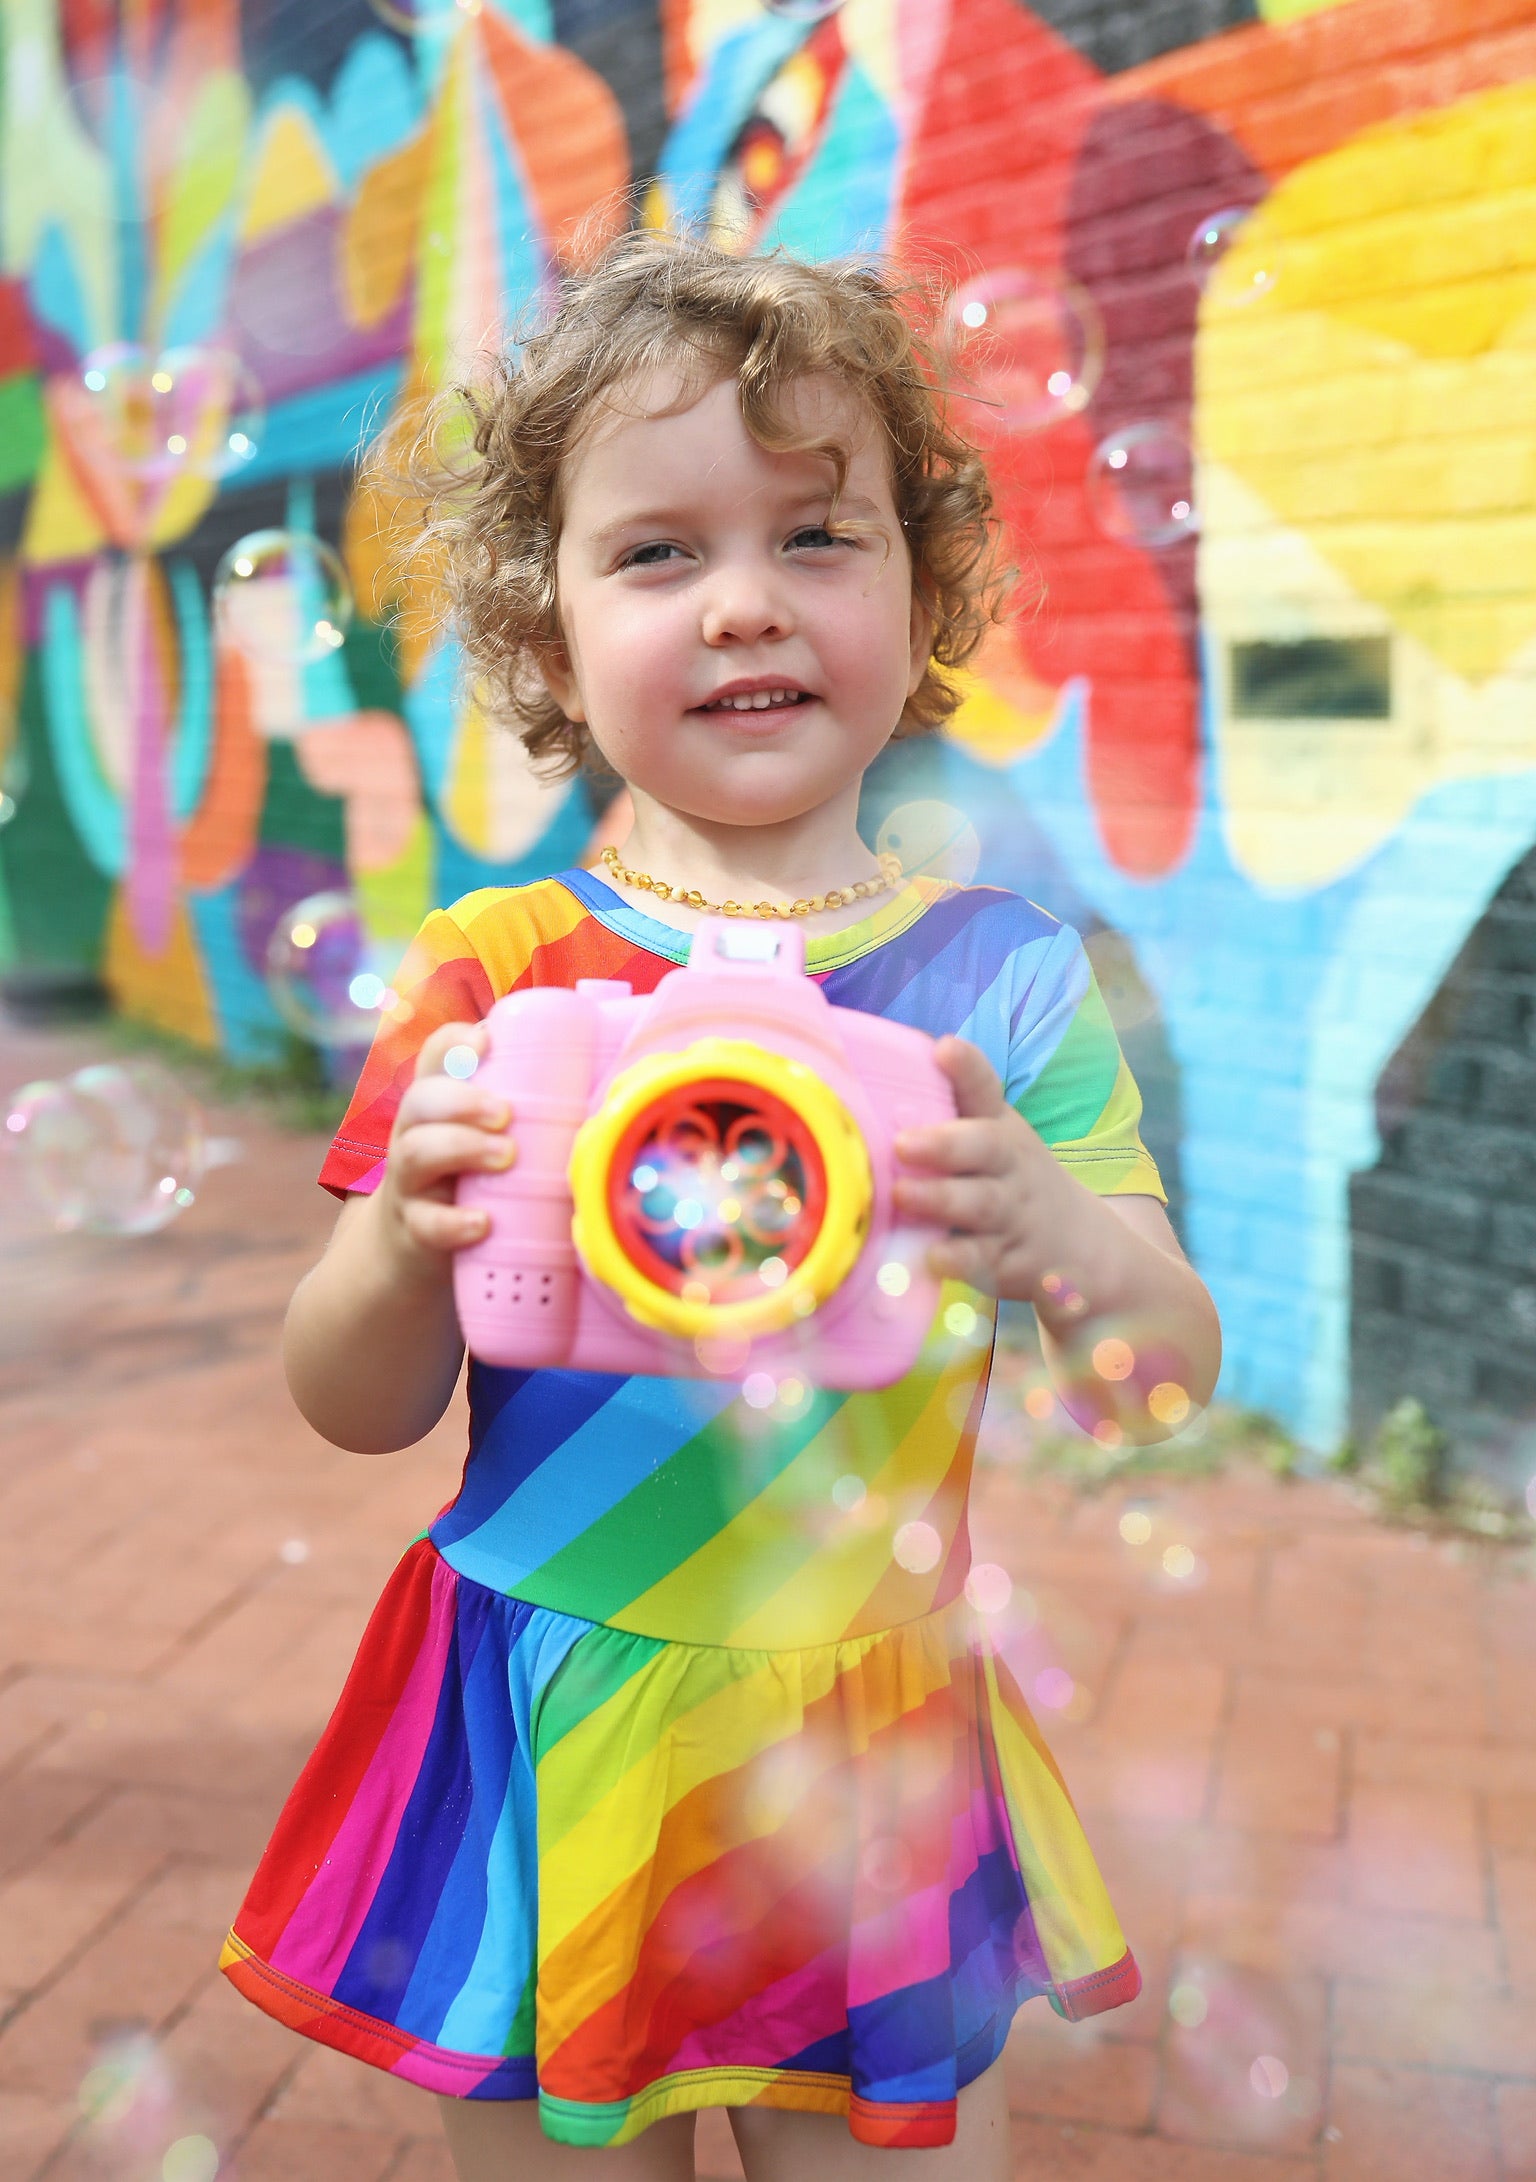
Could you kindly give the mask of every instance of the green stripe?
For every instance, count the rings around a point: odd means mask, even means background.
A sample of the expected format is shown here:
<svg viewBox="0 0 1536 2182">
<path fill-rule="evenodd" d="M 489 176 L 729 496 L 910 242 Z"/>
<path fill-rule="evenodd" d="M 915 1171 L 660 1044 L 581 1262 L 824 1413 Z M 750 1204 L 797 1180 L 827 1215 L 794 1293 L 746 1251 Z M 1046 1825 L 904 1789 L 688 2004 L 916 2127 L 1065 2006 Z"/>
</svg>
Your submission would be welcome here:
<svg viewBox="0 0 1536 2182">
<path fill-rule="evenodd" d="M 1096 980 L 1091 982 L 1071 1022 L 1039 1076 L 1016 1103 L 1018 1111 L 1048 1145 L 1089 1136 L 1113 1094 L 1122 1060 L 1118 1040 Z"/>
<path fill-rule="evenodd" d="M 727 1524 L 800 1454 L 805 1445 L 825 1426 L 847 1397 L 822 1391 L 814 1395 L 803 1419 L 765 1430 L 761 1442 L 747 1436 L 758 1417 L 733 1404 L 569 1544 L 528 1574 L 527 1586 L 536 1587 L 540 1604 L 594 1621 L 606 1621 L 661 1580 Z"/>
<path fill-rule="evenodd" d="M 558 2097 L 541 2090 L 539 2094 L 540 2119 L 546 2135 L 555 2141 L 572 2145 L 608 2145 L 613 2141 L 629 2116 L 633 2101 L 628 2099 L 611 2102 L 578 2102 Z"/>
<path fill-rule="evenodd" d="M 654 1654 L 667 1648 L 663 1640 L 620 1631 L 596 1630 L 580 1639 L 564 1659 L 540 1701 L 534 1733 L 534 1764 L 541 1763 L 565 1735 L 584 1721 L 648 1664 Z"/>
</svg>

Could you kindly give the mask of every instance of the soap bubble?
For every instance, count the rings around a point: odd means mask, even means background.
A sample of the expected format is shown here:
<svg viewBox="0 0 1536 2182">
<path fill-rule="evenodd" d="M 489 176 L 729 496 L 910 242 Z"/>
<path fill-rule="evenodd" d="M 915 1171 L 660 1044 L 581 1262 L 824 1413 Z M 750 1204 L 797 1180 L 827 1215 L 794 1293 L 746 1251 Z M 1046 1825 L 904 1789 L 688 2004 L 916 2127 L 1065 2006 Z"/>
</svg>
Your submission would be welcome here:
<svg viewBox="0 0 1536 2182">
<path fill-rule="evenodd" d="M 1014 1587 L 1006 1569 L 997 1563 L 979 1562 L 972 1565 L 965 1583 L 965 1597 L 975 1611 L 985 1614 L 996 1614 L 1005 1611 L 1012 1597 Z"/>
<path fill-rule="evenodd" d="M 1211 212 L 1197 224 L 1186 249 L 1186 262 L 1198 285 L 1223 303 L 1244 304 L 1268 292 L 1277 282 L 1279 267 L 1272 242 L 1260 253 L 1234 253 L 1234 245 L 1253 214 L 1252 206 L 1230 206 Z"/>
<path fill-rule="evenodd" d="M 374 12 L 386 25 L 407 35 L 415 35 L 444 29 L 481 13 L 484 0 L 370 0 Z"/>
<path fill-rule="evenodd" d="M 201 2134 L 194 2134 L 176 2139 L 165 2152 L 161 2168 L 162 2182 L 213 2182 L 219 2171 L 220 2161 L 217 2149 L 211 2139 Z"/>
<path fill-rule="evenodd" d="M 954 291 L 945 308 L 942 348 L 954 382 L 952 391 L 978 403 L 978 424 L 990 413 L 998 427 L 1008 432 L 1039 432 L 1086 408 L 1098 384 L 1104 362 L 1104 331 L 1093 299 L 1076 284 L 1039 270 L 1011 267 L 975 277 Z"/>
<path fill-rule="evenodd" d="M 894 1534 L 892 1554 L 900 1566 L 913 1574 L 927 1574 L 937 1565 L 943 1551 L 943 1542 L 936 1528 L 923 1520 L 904 1523 Z"/>
<path fill-rule="evenodd" d="M 31 1083 L 9 1096 L 6 1118 L 6 1141 L 21 1164 L 29 1189 L 59 1230 L 118 1236 L 144 1235 L 162 1229 L 192 1203 L 208 1161 L 203 1119 L 196 1104 L 166 1070 L 148 1059 L 132 1059 L 83 1067 L 64 1081 Z"/>
<path fill-rule="evenodd" d="M 247 654 L 305 662 L 322 659 L 341 647 L 355 607 L 345 566 L 336 550 L 309 532 L 274 529 L 250 533 L 236 541 L 220 559 L 213 581 L 213 602 L 220 632 L 225 640 Z"/>
<path fill-rule="evenodd" d="M 265 400 L 259 383 L 237 354 L 227 349 L 186 345 L 156 354 L 135 344 L 119 343 L 91 351 L 82 362 L 80 377 L 101 424 L 103 437 L 125 475 L 161 485 L 184 473 L 221 482 L 241 472 L 258 452 L 265 424 Z"/>
<path fill-rule="evenodd" d="M 1174 427 L 1155 419 L 1127 425 L 1105 437 L 1092 452 L 1087 478 L 1089 504 L 1096 522 L 1105 535 L 1154 549 L 1174 544 L 1194 535 L 1200 526 L 1193 496 L 1193 459 L 1188 440 Z"/>
<path fill-rule="evenodd" d="M 975 876 L 981 853 L 977 832 L 963 811 L 941 800 L 921 799 L 899 805 L 887 814 L 879 827 L 876 851 L 897 856 L 905 877 L 926 876 L 965 885 Z"/>
<path fill-rule="evenodd" d="M 266 981 L 271 1000 L 284 1022 L 300 1036 L 323 1047 L 357 1047 L 371 1041 L 382 1009 L 395 1006 L 398 997 L 386 982 L 376 951 L 368 940 L 355 899 L 346 891 L 334 890 L 307 896 L 277 919 L 266 952 Z"/>
</svg>

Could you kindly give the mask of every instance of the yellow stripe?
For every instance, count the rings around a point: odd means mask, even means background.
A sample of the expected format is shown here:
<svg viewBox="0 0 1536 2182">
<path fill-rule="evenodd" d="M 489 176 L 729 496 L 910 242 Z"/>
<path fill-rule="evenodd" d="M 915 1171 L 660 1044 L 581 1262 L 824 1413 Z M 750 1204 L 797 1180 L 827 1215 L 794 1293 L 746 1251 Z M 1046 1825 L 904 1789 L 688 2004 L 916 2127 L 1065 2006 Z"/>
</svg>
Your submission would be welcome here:
<svg viewBox="0 0 1536 2182">
<path fill-rule="evenodd" d="M 904 1522 L 920 1517 L 948 1471 L 960 1433 L 956 1417 L 968 1407 L 990 1354 L 991 1306 L 969 1288 L 946 1283 L 931 1332 L 913 1372 L 891 1389 L 851 1396 L 790 1463 L 718 1532 L 611 1619 L 613 1626 L 643 1631 L 666 1627 L 678 1641 L 789 1648 L 825 1642 L 828 1629 L 846 1631 L 864 1601 L 891 1566 L 891 1538 Z M 740 1585 L 741 1571 L 782 1553 L 786 1541 L 795 1544 L 800 1558 L 780 1584 L 722 1636 L 720 1610 Z M 847 1473 L 863 1479 L 867 1493 L 888 1502 L 888 1516 L 863 1528 L 831 1500 L 832 1485 Z M 975 1333 L 962 1340 L 944 1330 L 943 1315 L 949 1304 L 963 1300 L 978 1312 Z M 934 1570 L 913 1578 L 913 1618 L 930 1605 L 942 1560 Z M 914 1415 L 909 1404 L 925 1380 L 929 1387 Z"/>
<path fill-rule="evenodd" d="M 1054 1156 L 1095 1194 L 1147 1194 L 1166 1202 L 1166 1193 L 1155 1163 L 1140 1141 L 1138 1127 L 1142 1111 L 1141 1094 L 1122 1054 L 1114 1086 L 1092 1130 L 1080 1138 L 1058 1141 L 1051 1146 Z"/>
<path fill-rule="evenodd" d="M 1011 1713 L 998 1687 L 995 1656 L 982 1652 L 993 1730 L 1010 1824 L 1032 1914 L 1051 1976 L 1058 1984 L 1085 1977 L 1118 1961 L 1127 1946 L 1078 1818 L 1064 1787 Z"/>
</svg>

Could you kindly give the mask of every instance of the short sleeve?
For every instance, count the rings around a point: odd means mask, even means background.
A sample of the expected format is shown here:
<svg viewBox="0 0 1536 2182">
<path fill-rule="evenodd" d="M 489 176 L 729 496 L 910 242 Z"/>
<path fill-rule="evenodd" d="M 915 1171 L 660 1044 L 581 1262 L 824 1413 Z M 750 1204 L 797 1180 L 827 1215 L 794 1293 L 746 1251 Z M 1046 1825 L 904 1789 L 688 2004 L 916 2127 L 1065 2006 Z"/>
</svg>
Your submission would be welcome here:
<svg viewBox="0 0 1536 2182">
<path fill-rule="evenodd" d="M 446 1022 L 482 1020 L 496 998 L 489 976 L 464 929 L 448 911 L 435 911 L 425 920 L 401 962 L 394 981 L 395 1003 L 385 1009 L 346 1113 L 320 1170 L 320 1183 L 338 1197 L 374 1190 L 382 1177 L 384 1159 L 400 1099 L 414 1075 L 417 1059 L 426 1040 Z"/>
<path fill-rule="evenodd" d="M 1035 957 L 1027 984 L 1016 996 L 1005 1084 L 1007 1098 L 1071 1172 L 1096 1194 L 1143 1194 L 1167 1201 L 1159 1173 L 1139 1134 L 1143 1104 L 1079 935 L 1064 925 Z"/>
</svg>

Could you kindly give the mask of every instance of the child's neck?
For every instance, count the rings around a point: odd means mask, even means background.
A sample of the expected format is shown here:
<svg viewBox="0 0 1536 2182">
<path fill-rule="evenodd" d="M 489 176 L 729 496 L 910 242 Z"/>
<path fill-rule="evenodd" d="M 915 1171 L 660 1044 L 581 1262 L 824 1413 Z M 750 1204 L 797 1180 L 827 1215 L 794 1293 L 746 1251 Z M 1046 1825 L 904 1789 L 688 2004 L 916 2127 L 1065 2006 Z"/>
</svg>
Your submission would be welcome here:
<svg viewBox="0 0 1536 2182">
<path fill-rule="evenodd" d="M 617 850 L 622 863 L 676 889 L 697 890 L 709 903 L 807 900 L 879 875 L 878 861 L 859 837 L 856 826 L 857 792 L 786 821 L 761 826 L 720 824 L 676 811 L 632 790 L 635 814 L 634 828 Z M 620 894 L 654 918 L 685 929 L 698 923 L 699 911 L 621 885 Z M 865 900 L 804 918 L 809 930 L 836 930 L 869 916 L 873 902 Z"/>
</svg>

